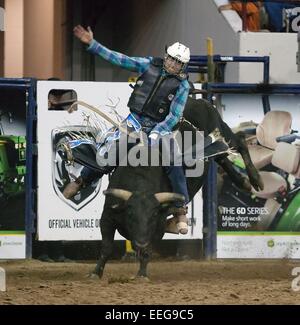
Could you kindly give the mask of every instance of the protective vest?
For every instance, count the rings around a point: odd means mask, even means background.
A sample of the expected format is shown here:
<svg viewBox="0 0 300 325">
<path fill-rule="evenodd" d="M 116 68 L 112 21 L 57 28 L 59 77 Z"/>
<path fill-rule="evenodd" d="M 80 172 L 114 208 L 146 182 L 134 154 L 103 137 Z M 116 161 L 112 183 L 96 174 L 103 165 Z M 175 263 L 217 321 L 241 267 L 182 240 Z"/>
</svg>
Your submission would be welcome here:
<svg viewBox="0 0 300 325">
<path fill-rule="evenodd" d="M 157 122 L 163 121 L 169 113 L 171 103 L 179 87 L 182 80 L 186 79 L 186 74 L 181 74 L 180 76 L 170 75 L 162 76 L 163 63 L 163 59 L 159 58 L 154 58 L 151 63 L 149 69 L 142 74 L 138 79 L 134 87 L 134 89 L 127 105 L 130 109 L 131 112 L 150 117 Z"/>
</svg>

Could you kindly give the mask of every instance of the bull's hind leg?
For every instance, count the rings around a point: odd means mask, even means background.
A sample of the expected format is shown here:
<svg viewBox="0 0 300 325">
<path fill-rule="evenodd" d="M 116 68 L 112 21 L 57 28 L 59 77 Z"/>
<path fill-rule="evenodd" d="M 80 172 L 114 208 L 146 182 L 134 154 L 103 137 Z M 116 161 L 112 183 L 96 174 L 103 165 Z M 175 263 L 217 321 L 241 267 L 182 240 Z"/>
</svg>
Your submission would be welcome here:
<svg viewBox="0 0 300 325">
<path fill-rule="evenodd" d="M 245 164 L 247 173 L 249 177 L 250 182 L 255 189 L 256 191 L 263 190 L 264 186 L 263 181 L 258 171 L 254 165 L 253 164 L 250 156 L 245 138 L 245 134 L 242 132 L 236 132 L 235 137 L 237 142 L 237 146 L 238 150 L 242 156 L 243 159 Z"/>
<path fill-rule="evenodd" d="M 107 261 L 111 255 L 113 250 L 113 244 L 115 232 L 115 228 L 106 218 L 102 216 L 100 223 L 101 229 L 102 239 L 102 243 L 101 247 L 100 256 L 97 262 L 97 264 L 91 276 L 91 277 L 95 277 L 96 276 L 100 278 L 102 277 L 105 265 Z"/>
<path fill-rule="evenodd" d="M 241 131 L 234 134 L 227 124 L 220 117 L 219 121 L 221 126 L 222 133 L 224 136 L 230 147 L 234 147 L 241 155 L 244 161 L 246 168 L 247 173 L 251 184 L 257 191 L 260 189 L 262 190 L 264 187 L 262 179 L 258 171 L 253 164 L 249 153 L 247 144 L 245 138 L 245 134 Z"/>
<path fill-rule="evenodd" d="M 233 168 L 231 161 L 226 157 L 220 157 L 215 159 L 217 163 L 221 166 L 228 175 L 233 182 L 240 188 L 246 191 L 251 191 L 251 185 L 249 181 L 246 177 L 243 176 Z"/>
</svg>

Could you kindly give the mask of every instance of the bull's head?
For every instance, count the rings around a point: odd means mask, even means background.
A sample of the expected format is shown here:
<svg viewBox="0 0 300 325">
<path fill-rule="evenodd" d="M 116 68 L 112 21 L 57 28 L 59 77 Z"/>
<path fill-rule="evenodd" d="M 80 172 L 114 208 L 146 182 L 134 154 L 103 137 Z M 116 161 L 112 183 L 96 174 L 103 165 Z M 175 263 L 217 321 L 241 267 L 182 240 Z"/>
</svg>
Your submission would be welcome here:
<svg viewBox="0 0 300 325">
<path fill-rule="evenodd" d="M 140 249 L 144 249 L 147 248 L 153 238 L 157 237 L 157 241 L 163 236 L 166 218 L 169 214 L 169 210 L 175 202 L 184 202 L 184 196 L 178 194 L 166 192 L 153 194 L 145 192 L 132 192 L 120 189 L 109 189 L 103 192 L 106 195 L 110 195 L 123 201 L 122 207 L 124 210 L 124 223 L 125 225 L 131 240 L 136 247 Z"/>
</svg>

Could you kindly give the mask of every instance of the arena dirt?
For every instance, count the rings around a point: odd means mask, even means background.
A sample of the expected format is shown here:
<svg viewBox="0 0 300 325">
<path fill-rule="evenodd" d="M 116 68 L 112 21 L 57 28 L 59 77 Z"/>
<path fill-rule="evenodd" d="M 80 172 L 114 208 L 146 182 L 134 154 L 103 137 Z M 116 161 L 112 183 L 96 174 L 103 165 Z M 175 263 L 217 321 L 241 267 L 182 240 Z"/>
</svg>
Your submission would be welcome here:
<svg viewBox="0 0 300 325">
<path fill-rule="evenodd" d="M 211 262 L 193 260 L 191 261 L 152 261 L 149 266 L 149 281 L 143 281 L 131 280 L 138 270 L 138 263 L 113 262 L 108 263 L 102 280 L 91 280 L 84 277 L 93 269 L 94 264 L 84 263 L 49 263 L 32 260 L 24 261 L 0 261 L 0 266 L 6 270 L 7 276 L 7 292 L 0 292 L 0 304 L 112 304 L 116 305 L 127 304 L 217 304 L 300 304 L 300 292 L 294 292 L 291 288 L 292 277 L 291 272 L 293 268 L 300 265 L 299 261 L 276 260 L 238 261 L 226 261 L 222 260 Z"/>
</svg>

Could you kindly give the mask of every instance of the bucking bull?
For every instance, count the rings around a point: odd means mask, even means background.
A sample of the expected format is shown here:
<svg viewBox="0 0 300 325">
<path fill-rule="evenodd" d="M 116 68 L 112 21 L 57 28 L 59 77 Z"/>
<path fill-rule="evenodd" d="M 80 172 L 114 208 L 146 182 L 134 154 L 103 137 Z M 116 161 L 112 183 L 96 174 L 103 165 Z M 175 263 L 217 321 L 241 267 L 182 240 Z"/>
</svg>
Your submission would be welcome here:
<svg viewBox="0 0 300 325">
<path fill-rule="evenodd" d="M 124 167 L 118 166 L 111 176 L 108 188 L 104 192 L 106 197 L 100 225 L 102 236 L 102 244 L 99 259 L 91 277 L 102 277 L 105 265 L 112 253 L 115 231 L 118 230 L 121 235 L 132 242 L 133 247 L 137 254 L 141 264 L 136 277 L 147 277 L 147 265 L 150 259 L 153 245 L 158 243 L 164 235 L 168 215 L 172 215 L 172 208 L 176 201 L 184 200 L 183 196 L 172 192 L 171 185 L 161 166 L 142 166 L 134 167 L 128 166 Z M 181 133 L 185 131 L 197 132 L 197 130 L 203 131 L 205 136 L 209 135 L 213 130 L 218 129 L 230 148 L 234 149 L 240 153 L 245 163 L 248 178 L 243 176 L 234 169 L 226 154 L 216 156 L 215 160 L 224 170 L 238 187 L 247 191 L 251 191 L 251 184 L 256 190 L 263 189 L 263 183 L 251 160 L 247 147 L 244 134 L 241 132 L 234 134 L 229 127 L 222 119 L 218 112 L 208 101 L 189 97 L 183 115 L 183 121 L 177 127 Z M 204 173 L 199 177 L 188 177 L 187 181 L 190 200 L 200 190 L 207 175 L 210 159 L 204 162 Z"/>
</svg>

